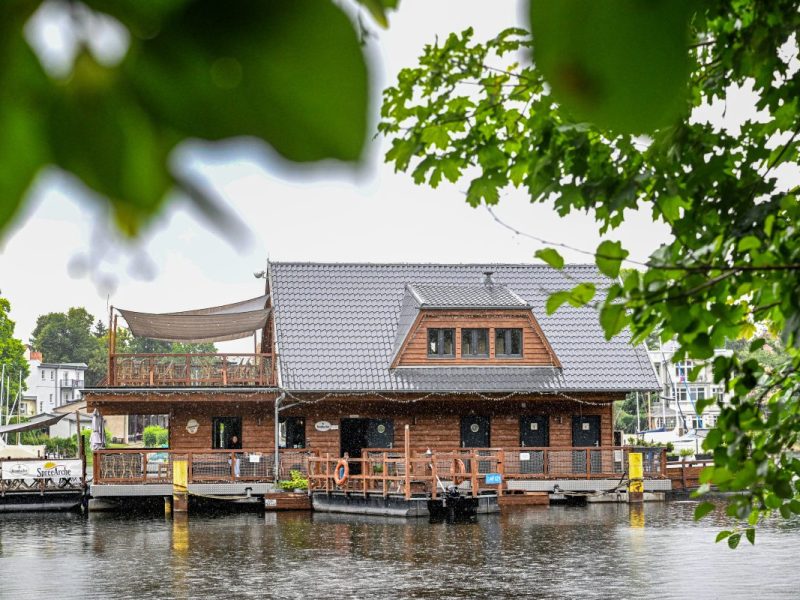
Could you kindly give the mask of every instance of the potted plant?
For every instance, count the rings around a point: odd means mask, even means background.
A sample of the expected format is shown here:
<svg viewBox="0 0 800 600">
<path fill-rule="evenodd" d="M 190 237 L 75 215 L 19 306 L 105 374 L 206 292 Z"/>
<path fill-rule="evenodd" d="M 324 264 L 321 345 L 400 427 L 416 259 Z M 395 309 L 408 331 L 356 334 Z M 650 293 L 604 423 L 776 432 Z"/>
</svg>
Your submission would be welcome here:
<svg viewBox="0 0 800 600">
<path fill-rule="evenodd" d="M 290 479 L 278 482 L 278 487 L 285 491 L 293 491 L 296 493 L 302 493 L 307 491 L 308 487 L 308 480 L 303 476 L 302 472 L 295 470 L 290 470 Z"/>
</svg>

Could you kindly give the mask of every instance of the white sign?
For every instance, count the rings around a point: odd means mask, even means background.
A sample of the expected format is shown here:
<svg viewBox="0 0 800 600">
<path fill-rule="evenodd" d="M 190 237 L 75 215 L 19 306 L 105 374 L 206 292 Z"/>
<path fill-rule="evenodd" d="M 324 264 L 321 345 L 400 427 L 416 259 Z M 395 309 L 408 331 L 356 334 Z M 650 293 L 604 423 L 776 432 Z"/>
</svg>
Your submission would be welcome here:
<svg viewBox="0 0 800 600">
<path fill-rule="evenodd" d="M 194 419 L 191 419 L 187 422 L 186 429 L 189 434 L 194 434 L 198 431 L 199 425 L 198 421 Z"/>
<path fill-rule="evenodd" d="M 582 430 L 585 431 L 589 431 L 590 429 L 590 423 L 582 423 Z"/>
<path fill-rule="evenodd" d="M 536 422 L 531 422 L 530 425 L 530 430 L 535 431 L 539 430 L 538 429 L 538 423 Z"/>
<path fill-rule="evenodd" d="M 530 460 L 530 453 L 525 452 L 521 452 L 520 455 L 520 461 L 526 461 Z"/>
<path fill-rule="evenodd" d="M 249 462 L 252 463 L 260 463 L 261 459 L 261 455 L 259 454 L 249 454 Z"/>
<path fill-rule="evenodd" d="M 2 464 L 2 479 L 6 480 L 25 479 L 45 479 L 80 478 L 82 473 L 81 460 L 49 460 L 47 461 L 4 461 Z"/>
<path fill-rule="evenodd" d="M 327 421 L 319 421 L 315 423 L 315 428 L 317 431 L 324 432 L 331 431 L 332 427 L 331 423 Z"/>
</svg>

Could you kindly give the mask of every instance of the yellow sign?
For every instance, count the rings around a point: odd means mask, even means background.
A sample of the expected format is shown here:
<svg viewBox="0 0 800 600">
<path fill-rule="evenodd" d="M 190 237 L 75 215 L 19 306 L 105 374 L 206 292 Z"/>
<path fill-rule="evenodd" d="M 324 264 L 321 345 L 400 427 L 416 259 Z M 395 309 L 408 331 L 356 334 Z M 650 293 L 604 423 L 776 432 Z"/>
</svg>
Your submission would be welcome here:
<svg viewBox="0 0 800 600">
<path fill-rule="evenodd" d="M 185 460 L 173 460 L 173 485 L 174 491 L 186 491 L 188 483 L 188 462 Z"/>
<path fill-rule="evenodd" d="M 636 479 L 643 479 L 643 472 L 642 453 L 635 453 L 631 452 L 633 453 L 629 453 L 629 477 L 631 480 Z"/>
<path fill-rule="evenodd" d="M 636 493 L 643 493 L 644 489 L 643 480 L 631 480 L 629 484 L 629 492 Z"/>
</svg>

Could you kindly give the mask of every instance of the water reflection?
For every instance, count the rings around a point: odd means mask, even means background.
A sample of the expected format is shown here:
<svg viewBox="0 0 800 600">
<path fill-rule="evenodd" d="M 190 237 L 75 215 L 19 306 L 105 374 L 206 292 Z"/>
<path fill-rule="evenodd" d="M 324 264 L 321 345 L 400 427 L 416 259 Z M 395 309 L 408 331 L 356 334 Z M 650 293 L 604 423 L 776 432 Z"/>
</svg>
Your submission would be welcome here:
<svg viewBox="0 0 800 600">
<path fill-rule="evenodd" d="M 634 506 L 610 504 L 582 508 L 536 507 L 480 517 L 477 524 L 429 525 L 426 521 L 311 513 L 192 515 L 188 519 L 94 514 L 87 519 L 72 515 L 5 515 L 0 522 L 0 553 L 3 577 L 0 586 L 1 598 L 242 598 L 484 598 L 488 597 L 575 598 L 730 598 L 766 595 L 771 598 L 796 598 L 800 578 L 794 565 L 800 549 L 800 522 L 775 520 L 759 531 L 757 547 L 744 546 L 734 553 L 712 541 L 725 520 L 721 511 L 702 524 L 693 523 L 694 502 Z"/>
</svg>

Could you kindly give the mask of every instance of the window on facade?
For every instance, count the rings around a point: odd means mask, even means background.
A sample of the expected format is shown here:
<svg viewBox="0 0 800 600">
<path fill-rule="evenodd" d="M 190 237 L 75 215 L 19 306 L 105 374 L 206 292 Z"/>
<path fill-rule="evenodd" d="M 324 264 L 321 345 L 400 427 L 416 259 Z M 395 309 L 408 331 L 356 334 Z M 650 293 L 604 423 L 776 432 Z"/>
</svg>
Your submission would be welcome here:
<svg viewBox="0 0 800 600">
<path fill-rule="evenodd" d="M 488 329 L 470 328 L 465 328 L 461 330 L 461 352 L 462 356 L 477 357 L 488 357 L 489 353 Z"/>
<path fill-rule="evenodd" d="M 693 402 L 702 399 L 706 399 L 706 389 L 702 386 L 679 386 L 676 390 L 676 396 L 679 402 L 685 402 L 689 400 Z"/>
<path fill-rule="evenodd" d="M 39 404 L 39 413 L 42 413 L 43 411 L 43 402 L 40 401 Z"/>
<path fill-rule="evenodd" d="M 428 328 L 428 356 L 435 357 L 453 357 L 455 354 L 455 330 L 450 328 Z"/>
<path fill-rule="evenodd" d="M 45 378 L 45 370 L 42 370 L 41 373 L 41 377 L 43 381 Z"/>
<path fill-rule="evenodd" d="M 50 379 L 53 380 L 54 380 L 54 370 L 51 370 L 50 373 Z"/>
<path fill-rule="evenodd" d="M 49 400 L 52 404 L 53 398 L 53 394 L 49 394 Z"/>
<path fill-rule="evenodd" d="M 682 361 L 676 364 L 676 374 L 678 378 L 687 379 L 691 371 L 694 367 L 694 361 L 690 360 Z"/>
<path fill-rule="evenodd" d="M 516 328 L 499 328 L 495 330 L 495 356 L 522 356 L 522 329 Z"/>
<path fill-rule="evenodd" d="M 279 422 L 279 448 L 305 448 L 306 444 L 305 431 L 305 417 L 280 417 Z"/>
</svg>

